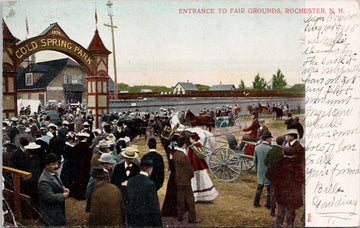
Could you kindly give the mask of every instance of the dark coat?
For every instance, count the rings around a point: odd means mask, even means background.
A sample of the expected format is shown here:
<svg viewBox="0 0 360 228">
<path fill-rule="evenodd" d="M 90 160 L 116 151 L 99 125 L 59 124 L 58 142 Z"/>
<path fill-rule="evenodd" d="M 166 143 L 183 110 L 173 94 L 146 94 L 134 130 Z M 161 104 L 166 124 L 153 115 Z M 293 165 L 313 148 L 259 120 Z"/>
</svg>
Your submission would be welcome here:
<svg viewBox="0 0 360 228">
<path fill-rule="evenodd" d="M 295 151 L 295 156 L 294 161 L 298 163 L 300 165 L 304 167 L 305 165 L 305 153 L 304 149 L 301 144 L 300 144 L 298 140 L 296 140 L 295 143 L 294 142 L 292 146 L 289 142 L 290 147 L 294 149 Z"/>
<path fill-rule="evenodd" d="M 265 166 L 269 169 L 279 161 L 283 159 L 283 150 L 281 146 L 275 145 L 277 146 L 273 146 L 273 147 L 268 153 L 266 157 L 264 162 Z"/>
<path fill-rule="evenodd" d="M 62 127 L 62 128 L 59 129 L 57 133 L 57 152 L 59 155 L 63 155 L 64 153 L 65 148 L 66 136 L 69 131 L 67 128 Z"/>
<path fill-rule="evenodd" d="M 64 187 L 61 181 L 56 181 L 54 176 L 51 175 L 50 172 L 44 169 L 40 177 L 39 182 L 38 189 L 39 187 L 40 209 L 41 221 L 44 225 L 49 226 L 66 226 L 65 209 L 65 199 L 63 195 L 64 191 Z"/>
<path fill-rule="evenodd" d="M 123 218 L 124 214 L 123 209 L 124 205 L 123 198 L 119 189 L 114 185 L 109 183 L 105 183 L 96 187 L 93 191 L 91 195 L 91 201 L 89 217 L 89 226 L 92 227 L 99 226 L 97 227 L 110 226 L 123 226 L 124 222 Z"/>
<path fill-rule="evenodd" d="M 74 178 L 74 186 L 73 184 L 74 192 L 74 198 L 81 200 L 85 199 L 86 188 L 89 180 L 90 178 L 90 162 L 92 154 L 92 152 L 90 148 L 89 149 L 90 145 L 88 142 L 79 142 L 73 149 L 73 151 L 76 163 L 76 166 Z"/>
<path fill-rule="evenodd" d="M 35 140 L 35 143 L 41 146 L 41 148 L 39 150 L 38 155 L 41 161 L 41 169 L 45 168 L 44 167 L 44 163 L 45 155 L 49 153 L 49 146 L 46 142 L 39 138 Z"/>
<path fill-rule="evenodd" d="M 56 132 L 51 133 L 55 136 L 54 137 L 50 139 L 49 146 L 49 152 L 52 153 L 56 154 L 58 157 L 59 160 L 60 158 L 60 157 L 57 150 L 57 137 Z"/>
<path fill-rule="evenodd" d="M 176 149 L 173 155 L 173 159 L 175 168 L 175 176 L 177 185 L 182 186 L 191 186 L 191 180 L 194 176 L 194 172 L 190 160 L 186 155 L 186 154 L 181 151 L 177 150 Z"/>
<path fill-rule="evenodd" d="M 159 201 L 155 184 L 150 178 L 142 174 L 139 174 L 134 177 L 130 178 L 128 182 L 127 193 L 127 198 L 128 204 L 127 206 L 128 224 L 131 227 L 142 227 L 146 226 L 151 227 L 158 226 L 162 226 L 162 223 L 160 210 Z"/>
<path fill-rule="evenodd" d="M 13 168 L 18 169 L 24 171 L 26 171 L 27 167 L 28 157 L 26 153 L 20 148 L 19 147 L 16 151 L 11 154 L 10 161 L 10 167 Z"/>
<path fill-rule="evenodd" d="M 155 183 L 157 192 L 163 185 L 164 179 L 164 164 L 163 159 L 161 155 L 154 151 L 148 153 L 143 156 L 143 159 L 147 159 L 152 160 L 154 167 L 153 165 L 153 170 L 150 176 L 150 179 Z"/>
<path fill-rule="evenodd" d="M 140 173 L 140 169 L 139 166 L 134 163 L 132 164 L 132 168 L 128 177 L 126 174 L 125 167 L 125 161 L 115 166 L 113 174 L 111 178 L 111 183 L 117 186 L 120 190 L 124 198 L 126 198 L 126 187 L 121 185 L 121 183 L 129 179 L 130 178 L 135 176 Z"/>
<path fill-rule="evenodd" d="M 296 209 L 303 206 L 302 190 L 302 186 L 305 181 L 305 176 L 304 169 L 294 161 L 289 158 L 284 158 L 284 159 L 275 164 L 267 173 L 267 177 L 272 183 L 274 187 L 274 193 L 276 202 L 286 207 Z"/>
<path fill-rule="evenodd" d="M 75 172 L 76 162 L 73 149 L 75 149 L 73 147 L 67 144 L 65 144 L 64 157 L 64 161 L 62 170 L 61 175 L 61 179 L 65 187 L 69 188 L 71 196 L 73 193 L 73 184 Z"/>
</svg>

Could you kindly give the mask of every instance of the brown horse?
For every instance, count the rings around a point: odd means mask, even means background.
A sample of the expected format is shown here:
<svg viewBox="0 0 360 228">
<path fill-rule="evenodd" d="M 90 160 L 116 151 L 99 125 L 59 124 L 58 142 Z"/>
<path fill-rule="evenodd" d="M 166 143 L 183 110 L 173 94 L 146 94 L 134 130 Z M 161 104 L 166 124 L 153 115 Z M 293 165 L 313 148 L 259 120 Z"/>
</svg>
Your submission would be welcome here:
<svg viewBox="0 0 360 228">
<path fill-rule="evenodd" d="M 273 107 L 270 109 L 272 114 L 274 111 L 276 115 L 275 114 L 276 120 L 281 120 L 283 115 L 283 110 L 281 108 L 277 107 Z"/>
<path fill-rule="evenodd" d="M 206 126 L 206 127 L 211 133 L 212 128 L 215 128 L 215 123 L 214 119 L 210 115 L 206 115 L 196 116 L 189 110 L 188 110 L 185 116 L 185 119 L 189 121 L 190 121 L 190 123 L 191 127 L 202 126 Z"/>
<path fill-rule="evenodd" d="M 248 105 L 247 107 L 248 111 L 252 114 L 253 113 L 271 114 L 271 112 L 270 107 L 266 105 L 261 105 L 259 102 L 258 106 L 253 106 L 255 107 Z"/>
</svg>

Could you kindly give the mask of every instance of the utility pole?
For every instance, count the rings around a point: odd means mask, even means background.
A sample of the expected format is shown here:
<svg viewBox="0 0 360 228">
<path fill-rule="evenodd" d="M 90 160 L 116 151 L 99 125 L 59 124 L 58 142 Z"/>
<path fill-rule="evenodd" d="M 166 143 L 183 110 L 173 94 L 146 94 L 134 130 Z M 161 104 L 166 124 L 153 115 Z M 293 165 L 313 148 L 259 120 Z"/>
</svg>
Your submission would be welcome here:
<svg viewBox="0 0 360 228">
<path fill-rule="evenodd" d="M 110 18 L 110 25 L 106 24 L 103 24 L 106 26 L 111 28 L 112 36 L 113 55 L 114 72 L 114 76 L 115 92 L 115 96 L 117 100 L 118 98 L 118 94 L 117 81 L 116 64 L 115 50 L 114 33 L 114 28 L 116 28 L 118 27 L 113 25 L 113 19 L 112 21 L 113 14 L 112 5 L 113 5 L 110 0 L 106 4 L 108 8 L 108 15 Z"/>
</svg>

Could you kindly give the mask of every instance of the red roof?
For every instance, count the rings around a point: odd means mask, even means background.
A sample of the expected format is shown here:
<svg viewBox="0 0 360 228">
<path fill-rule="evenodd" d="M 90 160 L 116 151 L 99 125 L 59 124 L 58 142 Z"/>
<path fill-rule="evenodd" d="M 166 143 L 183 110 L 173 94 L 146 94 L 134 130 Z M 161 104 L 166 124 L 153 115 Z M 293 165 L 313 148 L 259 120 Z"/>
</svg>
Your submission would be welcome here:
<svg viewBox="0 0 360 228">
<path fill-rule="evenodd" d="M 6 40 L 15 40 L 13 41 L 17 42 L 20 40 L 18 39 L 12 35 L 12 34 L 8 28 L 4 20 L 2 20 L 3 32 L 3 39 Z"/>
<path fill-rule="evenodd" d="M 112 53 L 107 49 L 106 48 L 103 43 L 100 37 L 97 28 L 94 35 L 94 36 L 88 48 L 88 51 L 93 51 L 102 52 L 108 54 Z"/>
</svg>

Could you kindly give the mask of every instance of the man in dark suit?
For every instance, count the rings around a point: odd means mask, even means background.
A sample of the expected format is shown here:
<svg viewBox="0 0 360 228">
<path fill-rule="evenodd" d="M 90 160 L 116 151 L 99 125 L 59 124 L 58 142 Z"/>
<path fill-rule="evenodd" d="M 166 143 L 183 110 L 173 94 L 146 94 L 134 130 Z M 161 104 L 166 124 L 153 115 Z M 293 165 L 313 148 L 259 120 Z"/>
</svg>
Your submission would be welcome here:
<svg viewBox="0 0 360 228">
<path fill-rule="evenodd" d="M 200 221 L 196 219 L 195 202 L 191 184 L 191 180 L 194 176 L 193 168 L 189 159 L 186 154 L 185 148 L 187 139 L 181 136 L 177 141 L 177 147 L 174 148 L 173 154 L 173 158 L 175 169 L 175 179 L 177 190 L 177 217 L 178 221 L 182 221 L 184 216 L 185 208 L 185 198 L 188 205 L 189 211 L 189 223 L 200 223 Z"/>
<path fill-rule="evenodd" d="M 130 227 L 161 227 L 162 223 L 159 202 L 158 198 L 155 184 L 149 177 L 153 170 L 153 165 L 152 160 L 142 158 L 140 167 L 141 169 L 140 173 L 134 177 L 130 178 L 128 182 L 127 193 L 127 199 L 128 203 L 127 207 L 128 225 Z"/>
<path fill-rule="evenodd" d="M 57 135 L 57 154 L 61 156 L 63 156 L 64 155 L 66 139 L 66 136 L 69 131 L 69 122 L 65 120 L 62 124 L 64 125 L 58 130 Z"/>
<path fill-rule="evenodd" d="M 153 170 L 150 176 L 150 179 L 155 183 L 157 192 L 162 186 L 164 181 L 164 164 L 162 156 L 158 153 L 156 151 L 156 142 L 155 138 L 150 138 L 147 144 L 150 150 L 150 152 L 144 155 L 142 159 L 144 159 L 151 160 L 153 164 Z"/>
<path fill-rule="evenodd" d="M 139 166 L 134 163 L 135 159 L 138 155 L 133 147 L 127 147 L 126 150 L 121 153 L 121 154 L 125 159 L 125 161 L 116 165 L 114 169 L 114 172 L 111 181 L 111 183 L 117 186 L 120 190 L 122 194 L 124 199 L 126 199 L 126 190 L 128 179 L 139 174 L 140 170 Z"/>
<path fill-rule="evenodd" d="M 57 173 L 58 168 L 59 170 L 58 160 L 57 156 L 52 153 L 45 155 L 45 168 L 40 176 L 38 185 L 39 189 L 40 207 L 40 211 L 41 221 L 44 226 L 66 226 L 65 209 L 65 201 L 69 194 L 69 189 L 65 188 L 60 178 Z"/>
</svg>

